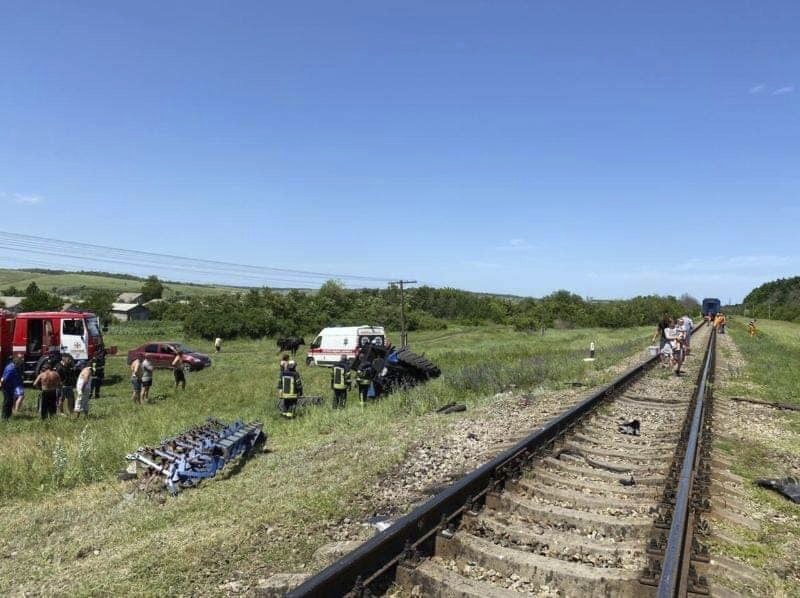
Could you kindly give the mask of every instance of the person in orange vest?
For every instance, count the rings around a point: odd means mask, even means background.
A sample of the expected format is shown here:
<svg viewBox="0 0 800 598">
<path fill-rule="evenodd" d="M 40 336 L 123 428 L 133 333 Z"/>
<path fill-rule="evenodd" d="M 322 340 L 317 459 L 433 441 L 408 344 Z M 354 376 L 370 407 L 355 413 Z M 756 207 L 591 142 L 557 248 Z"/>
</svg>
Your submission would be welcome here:
<svg viewBox="0 0 800 598">
<path fill-rule="evenodd" d="M 753 319 L 748 323 L 748 332 L 750 337 L 754 337 L 757 333 L 756 321 L 757 320 Z"/>
</svg>

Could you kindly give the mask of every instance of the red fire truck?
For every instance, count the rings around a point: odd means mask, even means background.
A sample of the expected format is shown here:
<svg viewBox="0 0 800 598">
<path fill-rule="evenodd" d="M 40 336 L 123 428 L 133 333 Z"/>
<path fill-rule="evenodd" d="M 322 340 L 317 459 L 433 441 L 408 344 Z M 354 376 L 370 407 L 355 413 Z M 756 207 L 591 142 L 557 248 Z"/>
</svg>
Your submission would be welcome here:
<svg viewBox="0 0 800 598">
<path fill-rule="evenodd" d="M 0 363 L 5 364 L 11 356 L 20 354 L 24 356 L 24 380 L 31 381 L 40 371 L 42 366 L 48 359 L 59 358 L 64 354 L 70 354 L 76 362 L 97 358 L 102 362 L 97 365 L 103 367 L 105 352 L 102 336 L 97 316 L 91 312 L 23 312 L 16 315 L 0 309 Z"/>
</svg>

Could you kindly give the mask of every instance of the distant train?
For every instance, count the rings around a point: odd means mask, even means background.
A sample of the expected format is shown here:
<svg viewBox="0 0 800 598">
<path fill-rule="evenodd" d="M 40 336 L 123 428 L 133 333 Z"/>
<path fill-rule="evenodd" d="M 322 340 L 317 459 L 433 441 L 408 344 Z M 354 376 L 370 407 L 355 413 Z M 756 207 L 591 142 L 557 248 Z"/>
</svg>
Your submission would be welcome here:
<svg viewBox="0 0 800 598">
<path fill-rule="evenodd" d="M 719 312 L 721 308 L 721 301 L 716 298 L 705 298 L 702 302 L 702 314 L 715 316 Z"/>
</svg>

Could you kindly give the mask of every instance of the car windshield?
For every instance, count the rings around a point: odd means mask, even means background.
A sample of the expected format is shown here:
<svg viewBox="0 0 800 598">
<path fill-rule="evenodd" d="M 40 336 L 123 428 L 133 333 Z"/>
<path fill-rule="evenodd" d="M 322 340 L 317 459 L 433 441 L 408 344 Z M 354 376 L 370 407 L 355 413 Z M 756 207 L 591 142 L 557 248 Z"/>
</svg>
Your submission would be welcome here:
<svg viewBox="0 0 800 598">
<path fill-rule="evenodd" d="M 194 349 L 191 348 L 184 345 L 178 344 L 173 345 L 177 353 L 177 351 L 181 351 L 185 353 L 195 353 Z"/>
</svg>

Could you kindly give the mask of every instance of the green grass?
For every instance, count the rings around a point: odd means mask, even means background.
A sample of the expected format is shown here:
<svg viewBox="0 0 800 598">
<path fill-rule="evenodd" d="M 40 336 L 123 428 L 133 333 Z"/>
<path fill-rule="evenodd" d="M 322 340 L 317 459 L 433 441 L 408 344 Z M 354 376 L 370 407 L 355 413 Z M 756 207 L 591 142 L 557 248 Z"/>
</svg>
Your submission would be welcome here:
<svg viewBox="0 0 800 598">
<path fill-rule="evenodd" d="M 740 379 L 740 384 L 732 387 L 731 391 L 737 392 L 746 397 L 750 396 L 753 386 L 762 400 L 800 404 L 800 328 L 800 324 L 788 322 L 763 320 L 758 322 L 759 333 L 754 337 L 749 337 L 746 330 L 746 319 L 736 317 L 728 328 L 747 363 L 746 372 L 737 372 L 735 377 Z"/>
<path fill-rule="evenodd" d="M 106 342 L 120 346 L 120 356 L 109 360 L 104 398 L 92 403 L 92 418 L 85 422 L 62 419 L 42 422 L 33 417 L 33 394 L 27 398 L 27 414 L 0 427 L 0 555 L 16 554 L 4 562 L 0 578 L 0 595 L 12 590 L 78 594 L 134 592 L 147 594 L 212 592 L 228 577 L 256 579 L 278 571 L 299 570 L 324 538 L 324 522 L 360 515 L 356 498 L 403 457 L 407 449 L 420 439 L 433 436 L 453 418 L 420 417 L 452 399 L 474 406 L 487 403 L 495 392 L 514 384 L 520 389 L 559 388 L 575 380 L 596 384 L 611 377 L 603 368 L 648 345 L 650 329 L 551 331 L 544 337 L 519 333 L 505 327 L 457 328 L 411 335 L 412 345 L 442 366 L 443 377 L 361 409 L 353 399 L 343 412 L 317 406 L 291 423 L 280 419 L 274 408 L 278 354 L 273 339 L 227 341 L 211 368 L 189 375 L 186 393 L 171 389 L 171 372 L 157 371 L 152 394 L 165 397 L 147 406 L 132 405 L 123 355 L 127 349 L 153 338 L 177 337 L 175 327 L 151 323 L 113 326 Z M 250 461 L 236 475 L 225 474 L 175 498 L 155 499 L 132 491 L 132 485 L 115 481 L 116 471 L 125 465 L 124 455 L 142 444 L 154 443 L 208 417 L 264 421 L 272 452 Z M 308 395 L 329 395 L 329 369 L 300 367 Z M 591 340 L 597 344 L 598 361 L 591 367 L 581 361 Z M 211 343 L 187 339 L 196 349 L 211 352 Z M 471 409 L 458 417 L 472 417 Z"/>
<path fill-rule="evenodd" d="M 728 371 L 733 376 L 728 384 L 716 383 L 715 392 L 722 396 L 742 396 L 755 399 L 800 404 L 800 378 L 797 367 L 800 356 L 800 326 L 789 322 L 759 321 L 759 334 L 755 337 L 748 337 L 745 318 L 735 318 L 727 328 L 747 362 L 744 367 Z M 740 559 L 758 569 L 773 571 L 777 582 L 772 591 L 787 595 L 800 595 L 800 562 L 797 550 L 797 539 L 800 535 L 800 511 L 797 506 L 776 493 L 753 486 L 746 489 L 749 498 L 763 509 L 777 512 L 775 517 L 761 521 L 761 529 L 757 534 L 740 527 L 731 529 L 745 540 L 739 545 L 723 542 L 714 542 L 711 551 Z M 800 431 L 800 413 L 775 411 L 770 412 L 774 424 L 783 432 L 774 436 L 755 436 L 749 439 L 731 438 L 723 435 L 715 441 L 715 446 L 731 459 L 733 472 L 750 481 L 760 478 L 776 478 L 794 474 L 800 448 L 797 435 Z M 737 403 L 732 403 L 730 408 L 737 409 Z"/>
<path fill-rule="evenodd" d="M 54 290 L 57 294 L 72 295 L 82 290 L 91 289 L 111 290 L 119 293 L 124 292 L 140 292 L 143 281 L 132 280 L 96 275 L 75 273 L 59 274 L 47 274 L 17 270 L 0 269 L 0 288 L 4 289 L 13 285 L 22 292 L 31 282 L 35 282 L 40 289 L 50 292 Z M 164 283 L 164 297 L 202 295 L 234 292 L 237 288 L 211 285 L 193 285 L 174 283 Z"/>
</svg>

